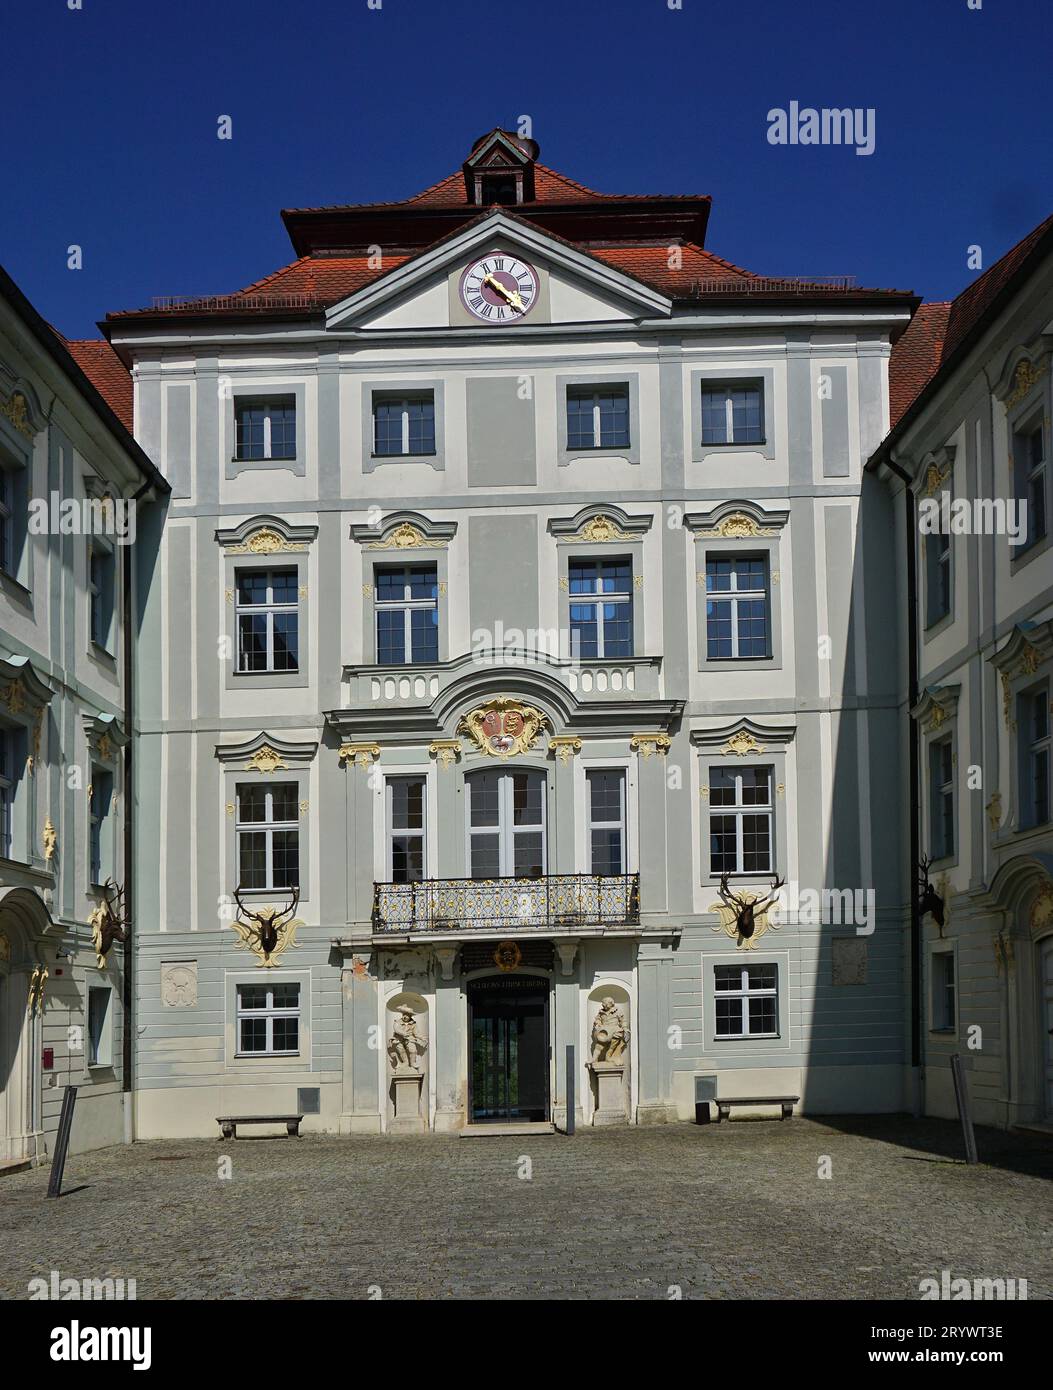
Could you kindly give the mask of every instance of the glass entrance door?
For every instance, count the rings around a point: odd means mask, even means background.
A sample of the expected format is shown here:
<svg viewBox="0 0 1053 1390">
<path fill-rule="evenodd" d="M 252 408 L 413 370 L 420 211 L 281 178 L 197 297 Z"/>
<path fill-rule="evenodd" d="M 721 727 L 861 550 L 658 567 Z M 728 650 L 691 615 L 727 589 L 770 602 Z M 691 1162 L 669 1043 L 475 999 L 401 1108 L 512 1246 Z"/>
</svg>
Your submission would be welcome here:
<svg viewBox="0 0 1053 1390">
<path fill-rule="evenodd" d="M 468 991 L 471 1050 L 470 1061 L 470 1115 L 472 1123 L 544 1121 L 548 1119 L 548 983 L 535 977 L 509 975 L 470 982 Z"/>
</svg>

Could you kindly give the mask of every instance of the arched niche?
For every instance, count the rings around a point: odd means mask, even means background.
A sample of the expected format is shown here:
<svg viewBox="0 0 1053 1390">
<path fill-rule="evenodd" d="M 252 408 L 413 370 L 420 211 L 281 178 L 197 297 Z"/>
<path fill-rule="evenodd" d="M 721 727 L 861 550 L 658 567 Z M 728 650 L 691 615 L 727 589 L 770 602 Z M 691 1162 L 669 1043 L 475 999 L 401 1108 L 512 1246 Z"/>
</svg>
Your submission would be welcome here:
<svg viewBox="0 0 1053 1390">
<path fill-rule="evenodd" d="M 386 998 L 384 1009 L 384 1058 L 387 1098 L 387 1128 L 390 1133 L 422 1132 L 427 1129 L 430 1110 L 430 1081 L 431 1059 L 430 1012 L 428 1002 L 423 995 L 411 990 L 400 990 Z"/>
<path fill-rule="evenodd" d="M 613 980 L 599 981 L 590 991 L 586 1001 L 588 1062 L 593 1104 L 592 1122 L 595 1127 L 628 1123 L 631 1091 L 632 1012 L 630 992 L 625 985 Z"/>
</svg>

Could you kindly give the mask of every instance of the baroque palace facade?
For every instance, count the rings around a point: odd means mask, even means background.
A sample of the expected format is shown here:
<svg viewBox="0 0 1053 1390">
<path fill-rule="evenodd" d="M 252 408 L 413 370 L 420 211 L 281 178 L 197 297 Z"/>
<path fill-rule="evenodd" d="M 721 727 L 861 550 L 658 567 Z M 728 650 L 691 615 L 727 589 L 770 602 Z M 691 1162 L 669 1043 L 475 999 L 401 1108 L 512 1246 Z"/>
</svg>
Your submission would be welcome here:
<svg viewBox="0 0 1053 1390">
<path fill-rule="evenodd" d="M 902 502 L 878 457 L 895 408 L 941 371 L 910 293 L 759 276 L 705 250 L 709 198 L 600 195 L 540 164 L 536 143 L 497 129 L 475 142 L 460 170 L 406 202 L 285 211 L 296 260 L 241 292 L 109 314 L 105 344 L 71 344 L 134 424 L 138 446 L 164 477 L 143 496 L 136 541 L 134 702 L 124 723 L 134 755 L 132 946 L 120 976 L 135 1013 L 128 1124 L 136 1137 L 215 1134 L 217 1117 L 302 1114 L 307 1131 L 456 1131 L 493 1122 L 566 1125 L 571 1097 L 577 1123 L 650 1123 L 694 1119 L 699 1101 L 775 1097 L 810 1113 L 905 1110 L 915 1103 L 923 1029 L 911 991 L 927 930 L 911 901 L 912 699 L 897 593 L 906 554 Z"/>
</svg>

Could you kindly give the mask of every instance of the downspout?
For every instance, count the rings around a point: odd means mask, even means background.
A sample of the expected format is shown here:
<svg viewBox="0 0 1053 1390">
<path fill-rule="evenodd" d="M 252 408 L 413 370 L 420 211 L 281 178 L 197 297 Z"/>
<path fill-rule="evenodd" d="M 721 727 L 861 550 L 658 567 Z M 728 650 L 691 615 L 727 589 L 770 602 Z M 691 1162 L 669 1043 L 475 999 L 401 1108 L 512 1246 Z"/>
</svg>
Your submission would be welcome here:
<svg viewBox="0 0 1053 1390">
<path fill-rule="evenodd" d="M 133 1085 L 134 994 L 133 965 L 134 961 L 135 907 L 134 813 L 133 767 L 135 738 L 134 661 L 133 545 L 125 545 L 122 555 L 122 614 L 123 636 L 124 723 L 128 738 L 123 750 L 123 781 L 125 814 L 122 825 L 126 915 L 131 926 L 126 931 L 123 946 L 123 1008 L 122 1089 L 124 1095 L 124 1137 L 127 1144 L 135 1141 Z M 129 500 L 133 508 L 154 484 L 148 478 Z M 136 519 L 136 538 L 139 533 Z"/>
<path fill-rule="evenodd" d="M 917 562 L 915 538 L 917 534 L 916 499 L 913 490 L 913 479 L 890 456 L 886 461 L 889 468 L 904 483 L 904 517 L 906 528 L 908 681 L 908 702 L 907 706 L 909 761 L 909 831 L 911 875 L 909 884 L 911 984 L 911 1064 L 914 1081 L 913 1111 L 917 1116 L 924 1113 L 924 1081 L 922 1073 L 921 1040 L 922 1010 L 921 985 L 923 972 L 921 923 L 916 888 L 920 863 L 919 822 L 920 792 L 920 737 L 917 722 L 910 713 L 918 701 L 918 649 Z"/>
</svg>

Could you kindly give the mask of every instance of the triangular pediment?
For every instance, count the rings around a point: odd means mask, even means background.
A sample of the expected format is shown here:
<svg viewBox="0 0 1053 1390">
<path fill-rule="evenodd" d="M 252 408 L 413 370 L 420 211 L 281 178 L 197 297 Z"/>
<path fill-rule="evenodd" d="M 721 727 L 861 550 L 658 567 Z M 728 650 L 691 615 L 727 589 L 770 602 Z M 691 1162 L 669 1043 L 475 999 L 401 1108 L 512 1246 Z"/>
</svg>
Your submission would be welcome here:
<svg viewBox="0 0 1053 1390">
<path fill-rule="evenodd" d="M 583 322 L 670 316 L 672 301 L 652 288 L 551 236 L 523 220 L 495 210 L 456 234 L 431 247 L 372 284 L 361 289 L 330 308 L 326 315 L 326 329 L 369 329 L 378 331 L 451 326 L 447 300 L 449 274 L 471 263 L 473 259 L 499 249 L 520 256 L 546 276 L 555 289 L 566 291 L 552 296 L 552 313 L 546 322 Z"/>
</svg>

